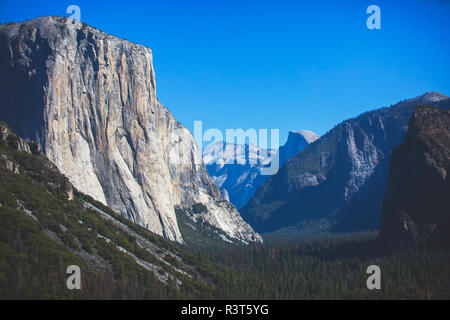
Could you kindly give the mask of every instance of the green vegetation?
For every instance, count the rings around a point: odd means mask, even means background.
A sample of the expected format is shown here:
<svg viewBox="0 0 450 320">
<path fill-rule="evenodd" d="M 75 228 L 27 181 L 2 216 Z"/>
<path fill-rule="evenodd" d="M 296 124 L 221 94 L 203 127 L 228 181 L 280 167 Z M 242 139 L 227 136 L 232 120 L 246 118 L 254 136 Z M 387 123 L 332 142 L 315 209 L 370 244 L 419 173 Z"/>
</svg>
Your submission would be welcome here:
<svg viewBox="0 0 450 320">
<path fill-rule="evenodd" d="M 217 294 L 220 298 L 233 299 L 450 299 L 450 252 L 423 248 L 384 255 L 379 249 L 373 233 L 326 236 L 303 238 L 296 236 L 280 238 L 272 236 L 266 239 L 265 245 L 240 246 L 220 245 L 208 248 L 202 247 L 197 250 L 198 257 L 219 264 L 225 268 L 226 274 L 217 274 L 220 280 L 220 287 Z M 372 290 L 366 288 L 367 275 L 366 270 L 369 265 L 377 265 L 381 268 L 382 290 Z"/>
<path fill-rule="evenodd" d="M 194 214 L 199 214 L 207 212 L 207 208 L 204 204 L 200 203 L 197 203 L 193 205 L 192 210 Z"/>
<path fill-rule="evenodd" d="M 195 221 L 190 217 L 194 217 L 194 213 L 198 213 L 200 207 L 202 211 L 207 209 L 203 204 L 204 209 L 195 204 L 192 209 L 186 209 L 176 208 L 175 211 L 180 231 L 186 243 L 188 248 L 208 247 L 212 245 L 223 243 L 224 239 L 228 239 L 225 241 L 233 242 L 223 231 L 203 221 Z"/>
<path fill-rule="evenodd" d="M 199 298 L 211 296 L 212 285 L 204 280 L 200 280 L 200 275 L 193 267 L 186 265 L 184 261 L 194 261 L 191 255 L 170 242 L 132 223 L 101 204 L 73 189 L 73 200 L 67 199 L 73 188 L 68 181 L 50 162 L 39 156 L 16 150 L 20 141 L 14 136 L 0 136 L 0 298 L 27 299 L 156 299 Z M 67 274 L 66 270 L 69 265 L 79 265 L 82 271 L 82 291 L 69 291 L 66 287 Z M 96 211 L 84 208 L 85 200 L 127 226 L 133 232 L 128 232 L 111 221 L 104 218 Z M 136 236 L 154 245 L 158 252 L 153 252 L 138 244 Z M 154 266 L 156 273 L 143 267 L 136 263 L 136 258 Z M 14 164 L 18 171 L 8 169 L 7 162 Z M 178 272 L 181 268 L 191 276 Z"/>
<path fill-rule="evenodd" d="M 0 133 L 0 299 L 238 299 L 450 299 L 450 252 L 421 248 L 389 254 L 380 253 L 373 233 L 302 238 L 298 236 L 266 235 L 265 243 L 246 246 L 222 241 L 224 234 L 205 223 L 195 222 L 189 217 L 205 209 L 197 204 L 188 210 L 176 209 L 180 229 L 188 245 L 176 245 L 123 218 L 109 208 L 74 190 L 72 200 L 67 199 L 73 188 L 51 163 L 39 156 L 15 150 L 22 141 L 13 138 L 3 141 Z M 66 268 L 70 265 L 79 265 L 82 271 L 82 291 L 69 291 L 66 287 Z M 380 265 L 382 273 L 382 290 L 369 291 L 366 287 L 367 267 L 373 264 Z M 84 208 L 86 201 L 127 227 L 127 231 L 103 217 L 97 211 Z M 136 258 L 155 266 L 158 272 L 152 272 L 136 263 Z M 157 252 L 151 252 L 141 245 L 142 238 L 156 246 Z M 14 164 L 18 171 L 8 169 L 7 161 Z M 166 283 L 157 278 L 167 276 Z M 133 255 L 124 253 L 119 247 Z"/>
</svg>

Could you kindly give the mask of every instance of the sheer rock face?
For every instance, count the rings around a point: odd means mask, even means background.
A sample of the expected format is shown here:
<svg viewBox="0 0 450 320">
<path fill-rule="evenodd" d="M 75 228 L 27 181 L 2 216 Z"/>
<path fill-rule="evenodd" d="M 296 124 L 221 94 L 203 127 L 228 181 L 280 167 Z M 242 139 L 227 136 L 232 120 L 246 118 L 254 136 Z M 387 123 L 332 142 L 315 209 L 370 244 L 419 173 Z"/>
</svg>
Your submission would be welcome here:
<svg viewBox="0 0 450 320">
<path fill-rule="evenodd" d="M 14 135 L 8 127 L 7 125 L 0 121 L 0 146 L 9 148 L 15 151 L 19 151 L 28 153 L 32 153 L 32 146 L 21 138 Z M 14 162 L 9 159 L 8 160 L 8 156 L 0 152 L 0 165 L 4 165 L 8 170 L 16 174 L 20 174 L 20 165 Z"/>
<path fill-rule="evenodd" d="M 66 18 L 46 17 L 23 23 L 0 26 L 0 118 L 8 123 L 20 136 L 37 141 L 41 150 L 70 180 L 77 189 L 108 205 L 133 221 L 160 235 L 179 242 L 183 242 L 178 226 L 174 207 L 188 208 L 197 203 L 203 203 L 209 209 L 200 218 L 225 232 L 233 238 L 246 242 L 257 241 L 261 239 L 242 219 L 233 206 L 221 199 L 219 191 L 211 181 L 202 163 L 201 153 L 189 131 L 174 119 L 172 115 L 157 99 L 151 49 L 106 34 L 98 30 Z"/>
<path fill-rule="evenodd" d="M 298 232 L 353 232 L 379 229 L 383 199 L 386 193 L 389 171 L 390 151 L 403 142 L 408 126 L 408 122 L 415 108 L 423 104 L 429 104 L 446 108 L 450 105 L 450 99 L 445 95 L 434 92 L 429 92 L 421 96 L 400 102 L 393 106 L 365 113 L 355 118 L 347 120 L 340 124 L 292 158 L 281 168 L 277 175 L 270 177 L 256 192 L 254 196 L 240 211 L 245 220 L 251 224 L 257 232 L 273 232 L 281 229 Z"/>
<path fill-rule="evenodd" d="M 382 222 L 380 230 L 380 238 L 386 248 L 394 248 L 420 244 L 420 242 L 426 241 L 432 244 L 449 247 L 450 243 L 450 181 L 449 177 L 450 163 L 450 111 L 426 107 L 417 108 L 411 119 L 409 127 L 404 143 L 392 151 L 388 189 L 383 204 Z"/>
<path fill-rule="evenodd" d="M 14 135 L 6 124 L 2 122 L 0 122 L 0 146 L 7 146 L 12 149 L 16 151 L 19 151 L 28 153 L 32 153 L 32 150 L 36 150 L 36 147 L 33 148 L 34 145 L 31 143 L 29 143 L 23 139 Z"/>
</svg>

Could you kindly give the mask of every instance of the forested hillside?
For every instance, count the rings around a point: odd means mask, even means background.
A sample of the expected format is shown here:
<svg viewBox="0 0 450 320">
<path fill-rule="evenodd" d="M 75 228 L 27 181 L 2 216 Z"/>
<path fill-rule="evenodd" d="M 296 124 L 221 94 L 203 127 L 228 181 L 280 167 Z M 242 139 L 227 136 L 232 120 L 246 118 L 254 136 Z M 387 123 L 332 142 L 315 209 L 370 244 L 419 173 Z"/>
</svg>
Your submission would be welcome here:
<svg viewBox="0 0 450 320">
<path fill-rule="evenodd" d="M 300 238 L 296 236 L 285 238 L 265 238 L 265 245 L 253 245 L 249 247 L 239 247 L 223 246 L 198 249 L 198 257 L 214 261 L 230 269 L 231 273 L 226 275 L 226 284 L 218 297 L 234 299 L 450 299 L 450 251 L 429 250 L 424 247 L 418 249 L 387 254 L 379 250 L 375 233 L 324 236 Z M 366 286 L 368 275 L 366 271 L 369 265 L 378 265 L 381 270 L 381 290 L 368 290 Z"/>
<path fill-rule="evenodd" d="M 161 299 L 186 297 L 197 298 L 211 296 L 212 284 L 189 263 L 203 264 L 172 243 L 127 220 L 91 198 L 77 191 L 57 169 L 54 165 L 40 155 L 32 145 L 13 134 L 5 124 L 0 124 L 0 298 L 62 298 L 103 299 Z M 66 286 L 66 267 L 76 264 L 81 269 L 82 289 L 78 291 L 69 291 Z"/>
<path fill-rule="evenodd" d="M 379 250 L 374 233 L 308 238 L 266 238 L 264 244 L 243 245 L 219 242 L 215 236 L 221 237 L 213 228 L 200 235 L 195 230 L 206 230 L 186 219 L 182 229 L 183 237 L 189 242 L 185 245 L 174 244 L 130 222 L 106 207 L 73 189 L 67 179 L 48 161 L 36 154 L 34 148 L 10 132 L 6 126 L 2 125 L 0 144 L 0 299 L 352 299 L 412 298 L 423 299 L 437 299 L 450 298 L 450 252 L 421 249 L 385 254 Z M 66 286 L 66 268 L 70 265 L 79 265 L 82 271 L 82 290 L 69 291 Z M 369 291 L 366 287 L 367 267 L 373 264 L 379 265 L 382 273 L 382 290 Z"/>
</svg>

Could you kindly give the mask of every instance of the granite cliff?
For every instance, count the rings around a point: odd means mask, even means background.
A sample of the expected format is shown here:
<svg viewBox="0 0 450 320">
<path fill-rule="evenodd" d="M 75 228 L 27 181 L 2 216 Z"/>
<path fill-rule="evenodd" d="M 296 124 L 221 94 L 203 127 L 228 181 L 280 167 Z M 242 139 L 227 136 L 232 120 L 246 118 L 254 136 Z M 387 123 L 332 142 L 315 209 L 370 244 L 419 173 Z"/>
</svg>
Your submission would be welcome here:
<svg viewBox="0 0 450 320">
<path fill-rule="evenodd" d="M 134 222 L 156 233 L 174 241 L 183 242 L 175 212 L 176 207 L 188 211 L 200 202 L 206 209 L 191 215 L 191 219 L 203 221 L 222 231 L 231 239 L 244 242 L 261 241 L 260 237 L 241 217 L 234 207 L 229 202 L 222 200 L 220 192 L 212 182 L 202 162 L 202 155 L 192 136 L 157 99 L 152 51 L 146 47 L 120 39 L 70 19 L 55 17 L 43 17 L 26 22 L 0 26 L 0 119 L 8 123 L 16 133 L 25 139 L 36 141 L 40 150 L 68 178 L 75 188 L 108 206 Z"/>
</svg>

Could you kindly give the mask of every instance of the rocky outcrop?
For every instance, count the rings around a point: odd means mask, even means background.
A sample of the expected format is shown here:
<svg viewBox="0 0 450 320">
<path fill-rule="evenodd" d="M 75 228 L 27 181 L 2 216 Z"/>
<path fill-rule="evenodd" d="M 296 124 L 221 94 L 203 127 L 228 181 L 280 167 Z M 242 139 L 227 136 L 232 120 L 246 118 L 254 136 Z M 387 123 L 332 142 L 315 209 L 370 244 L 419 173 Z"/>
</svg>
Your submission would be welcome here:
<svg viewBox="0 0 450 320">
<path fill-rule="evenodd" d="M 0 121 L 0 165 L 3 164 L 6 169 L 17 175 L 22 173 L 21 167 L 19 163 L 11 153 L 12 152 L 27 153 L 36 156 L 42 156 L 37 144 L 33 141 L 27 141 L 17 135 L 11 130 L 7 124 Z M 57 183 L 52 184 L 64 190 L 68 200 L 70 201 L 74 199 L 73 188 L 68 179 L 64 177 Z M 37 167 L 44 166 L 47 170 L 53 174 L 60 175 L 60 174 L 56 166 L 47 160 L 40 159 L 40 157 L 36 157 L 33 159 L 39 159 Z"/>
<path fill-rule="evenodd" d="M 387 187 L 390 154 L 392 149 L 402 143 L 406 133 L 409 120 L 415 108 L 425 103 L 448 108 L 450 104 L 450 99 L 444 95 L 433 91 L 416 98 L 403 101 L 393 106 L 365 113 L 356 118 L 344 121 L 287 162 L 276 175 L 269 178 L 257 191 L 254 198 L 240 211 L 244 218 L 248 222 L 259 232 L 271 232 L 281 229 L 298 232 L 314 232 L 318 231 L 349 232 L 379 229 L 381 217 L 381 206 Z"/>
<path fill-rule="evenodd" d="M 13 133 L 10 129 L 6 123 L 0 122 L 0 146 L 7 147 L 15 151 L 25 152 L 28 153 L 32 153 L 32 148 L 34 151 L 34 153 L 37 153 L 37 149 L 35 143 L 30 143 L 19 137 Z"/>
<path fill-rule="evenodd" d="M 409 128 L 404 143 L 392 151 L 388 189 L 383 204 L 382 220 L 379 237 L 385 247 L 394 248 L 416 245 L 426 241 L 430 244 L 449 247 L 450 243 L 450 180 L 449 176 L 450 168 L 450 111 L 426 107 L 416 109 L 410 121 Z"/>
<path fill-rule="evenodd" d="M 0 123 L 0 146 L 7 149 L 11 149 L 15 151 L 20 151 L 24 152 L 31 153 L 31 149 L 28 143 L 19 137 L 15 136 L 11 131 L 7 125 L 1 122 Z M 20 165 L 10 160 L 6 154 L 4 154 L 2 149 L 0 149 L 0 163 L 8 170 L 16 174 L 20 174 Z"/>
<path fill-rule="evenodd" d="M 202 155 L 189 131 L 178 122 L 156 97 L 156 86 L 151 49 L 115 37 L 70 19 L 51 17 L 45 17 L 22 23 L 0 26 L 0 118 L 8 123 L 20 136 L 37 141 L 40 149 L 69 179 L 76 188 L 124 215 L 134 222 L 174 241 L 184 242 L 178 227 L 174 207 L 189 208 L 200 202 L 208 208 L 199 218 L 224 231 L 231 237 L 245 242 L 260 241 L 260 237 L 245 223 L 232 205 L 221 199 L 219 191 L 211 181 L 202 163 Z"/>
<path fill-rule="evenodd" d="M 314 133 L 303 129 L 302 131 L 290 132 L 286 144 L 280 147 L 277 154 L 274 150 L 265 150 L 253 145 L 242 145 L 220 142 L 211 144 L 204 149 L 203 154 L 203 158 L 207 169 L 211 177 L 222 192 L 224 197 L 230 200 L 238 209 L 242 207 L 253 197 L 256 190 L 269 176 L 262 174 L 263 169 L 269 167 L 272 161 L 272 157 L 278 156 L 280 167 L 289 159 L 302 150 L 309 144 L 320 138 Z"/>
</svg>

